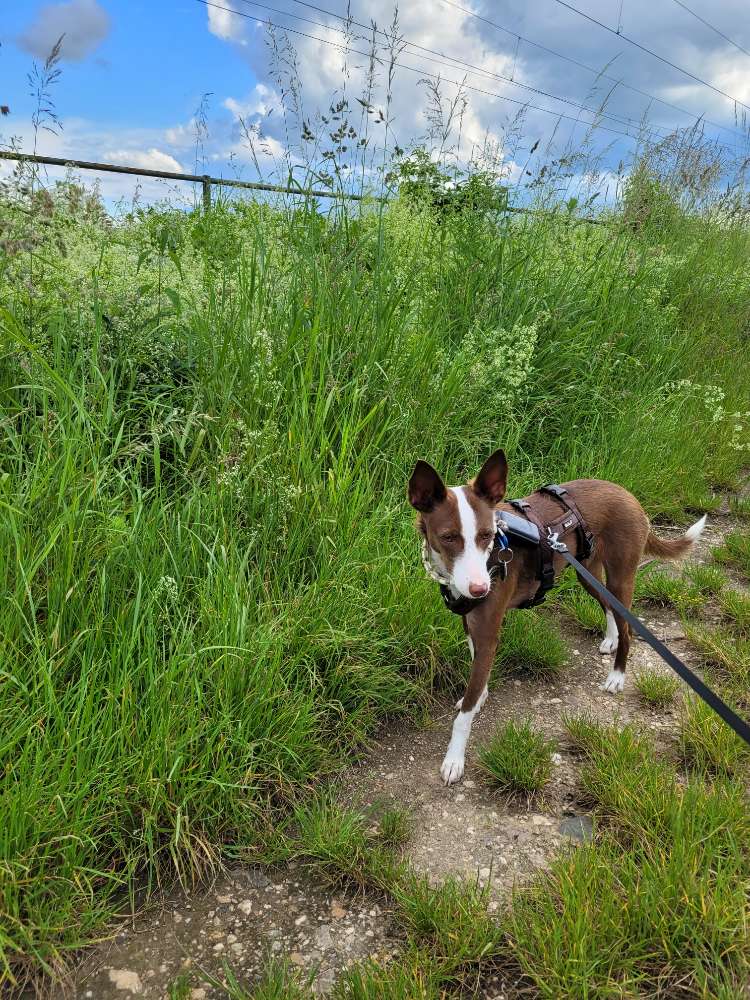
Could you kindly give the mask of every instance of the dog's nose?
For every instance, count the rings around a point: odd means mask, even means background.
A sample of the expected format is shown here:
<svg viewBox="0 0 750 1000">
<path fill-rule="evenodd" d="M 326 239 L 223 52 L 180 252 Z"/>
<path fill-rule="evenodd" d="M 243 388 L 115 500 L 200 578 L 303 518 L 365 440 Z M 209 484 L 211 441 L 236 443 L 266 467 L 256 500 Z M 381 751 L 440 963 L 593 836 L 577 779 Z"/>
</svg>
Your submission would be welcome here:
<svg viewBox="0 0 750 1000">
<path fill-rule="evenodd" d="M 475 583 L 473 582 L 469 584 L 469 591 L 471 596 L 477 598 L 485 596 L 489 590 L 489 586 L 485 583 Z"/>
</svg>

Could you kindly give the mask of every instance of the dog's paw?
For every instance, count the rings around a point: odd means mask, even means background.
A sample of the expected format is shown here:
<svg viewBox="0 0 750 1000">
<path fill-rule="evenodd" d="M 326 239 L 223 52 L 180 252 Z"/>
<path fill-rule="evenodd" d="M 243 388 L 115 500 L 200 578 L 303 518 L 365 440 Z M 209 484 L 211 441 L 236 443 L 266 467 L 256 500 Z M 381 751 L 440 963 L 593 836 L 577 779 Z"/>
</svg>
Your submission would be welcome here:
<svg viewBox="0 0 750 1000">
<path fill-rule="evenodd" d="M 623 672 L 616 670 L 611 670 L 605 680 L 600 687 L 604 691 L 612 694 L 616 694 L 622 691 L 624 687 L 625 676 Z"/>
<path fill-rule="evenodd" d="M 616 652 L 618 645 L 618 638 L 605 637 L 599 647 L 599 652 L 602 654 L 611 654 Z"/>
<path fill-rule="evenodd" d="M 449 752 L 445 757 L 441 767 L 441 776 L 445 785 L 450 785 L 456 782 L 463 776 L 464 770 L 464 757 L 454 755 Z"/>
</svg>

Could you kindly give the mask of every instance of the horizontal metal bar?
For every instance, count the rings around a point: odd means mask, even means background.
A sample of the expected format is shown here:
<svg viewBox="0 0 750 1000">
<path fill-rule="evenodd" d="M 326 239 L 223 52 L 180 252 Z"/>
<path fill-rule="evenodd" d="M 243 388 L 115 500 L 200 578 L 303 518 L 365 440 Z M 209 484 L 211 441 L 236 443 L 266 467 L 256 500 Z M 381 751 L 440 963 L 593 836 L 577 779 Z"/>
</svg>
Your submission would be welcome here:
<svg viewBox="0 0 750 1000">
<path fill-rule="evenodd" d="M 258 191 L 328 198 L 340 198 L 350 200 L 364 200 L 365 196 L 341 192 L 287 187 L 259 182 L 251 182 L 178 172 L 163 171 L 97 162 L 44 156 L 10 151 L 0 151 L 0 159 L 43 164 L 47 165 L 151 177 L 198 183 L 205 185 L 213 185 L 246 189 Z M 565 217 L 558 213 L 520 207 L 506 206 L 504 211 L 516 214 Z M 607 224 L 606 220 L 589 217 L 577 217 L 570 215 L 568 220 L 577 223 L 602 225 Z M 386 201 L 387 199 L 375 197 L 374 201 Z"/>
<path fill-rule="evenodd" d="M 342 198 L 350 200 L 362 200 L 362 195 L 331 191 L 288 187 L 257 182 L 251 182 L 178 172 L 163 171 L 97 162 L 45 156 L 7 151 L 0 151 L 0 159 L 43 164 L 47 165 L 151 177 L 229 187 L 236 187 L 250 190 L 330 198 Z"/>
</svg>

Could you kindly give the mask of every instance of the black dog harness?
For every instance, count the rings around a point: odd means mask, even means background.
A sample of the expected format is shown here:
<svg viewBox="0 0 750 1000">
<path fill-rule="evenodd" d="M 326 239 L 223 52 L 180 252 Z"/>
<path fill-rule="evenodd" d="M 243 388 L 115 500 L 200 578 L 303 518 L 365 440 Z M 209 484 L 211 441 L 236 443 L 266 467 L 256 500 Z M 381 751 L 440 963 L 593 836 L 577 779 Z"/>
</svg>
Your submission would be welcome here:
<svg viewBox="0 0 750 1000">
<path fill-rule="evenodd" d="M 496 573 L 504 580 L 507 576 L 507 564 L 514 558 L 510 542 L 537 549 L 537 578 L 540 584 L 534 595 L 518 607 L 527 608 L 541 604 L 554 583 L 554 553 L 547 536 L 551 535 L 561 540 L 575 531 L 577 539 L 577 552 L 579 559 L 584 560 L 591 555 L 594 545 L 594 538 L 575 502 L 564 487 L 548 483 L 528 498 L 509 501 L 517 514 L 505 511 L 495 511 L 496 535 L 488 561 L 488 569 L 492 577 Z M 446 607 L 455 614 L 464 615 L 486 600 L 487 595 L 480 598 L 456 597 L 447 585 L 441 583 L 440 590 Z M 542 494 L 555 498 L 564 510 L 563 516 L 555 522 L 544 523 L 535 510 L 534 496 Z"/>
</svg>

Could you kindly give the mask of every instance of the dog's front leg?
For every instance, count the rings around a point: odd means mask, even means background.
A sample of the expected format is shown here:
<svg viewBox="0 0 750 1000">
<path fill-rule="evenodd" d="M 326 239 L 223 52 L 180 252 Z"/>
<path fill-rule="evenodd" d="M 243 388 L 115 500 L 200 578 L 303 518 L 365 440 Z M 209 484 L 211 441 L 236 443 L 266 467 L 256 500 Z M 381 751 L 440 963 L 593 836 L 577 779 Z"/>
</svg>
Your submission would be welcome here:
<svg viewBox="0 0 750 1000">
<path fill-rule="evenodd" d="M 445 784 L 449 785 L 459 780 L 464 772 L 465 753 L 474 717 L 481 709 L 487 697 L 487 684 L 497 646 L 499 629 L 507 602 L 503 601 L 501 606 L 493 599 L 497 595 L 491 594 L 487 601 L 466 616 L 467 634 L 473 656 L 472 670 L 464 697 L 456 706 L 460 710 L 454 721 L 451 737 L 441 769 L 441 775 Z"/>
</svg>

